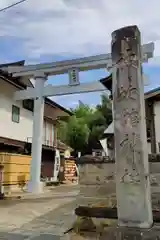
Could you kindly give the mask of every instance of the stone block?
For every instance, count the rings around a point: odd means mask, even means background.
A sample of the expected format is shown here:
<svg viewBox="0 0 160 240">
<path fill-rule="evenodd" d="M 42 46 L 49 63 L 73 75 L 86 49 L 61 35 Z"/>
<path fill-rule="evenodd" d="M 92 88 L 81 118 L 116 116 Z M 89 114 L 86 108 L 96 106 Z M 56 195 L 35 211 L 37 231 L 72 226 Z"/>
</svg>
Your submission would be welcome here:
<svg viewBox="0 0 160 240">
<path fill-rule="evenodd" d="M 114 164 L 110 163 L 98 163 L 94 162 L 94 156 L 93 158 L 93 162 L 87 163 L 85 165 L 85 163 L 81 165 L 79 170 L 80 176 L 79 185 L 80 183 L 80 192 L 78 197 L 80 205 L 87 206 L 93 206 L 91 205 L 98 206 L 107 206 L 108 204 L 108 199 L 110 199 L 111 195 L 115 195 L 116 189 L 115 183 L 114 168 L 115 168 Z"/>
<path fill-rule="evenodd" d="M 104 184 L 88 185 L 80 185 L 80 195 L 84 196 L 85 197 L 103 198 L 105 198 L 113 194 L 115 194 L 116 190 L 115 182 L 113 181 L 111 181 L 105 184 L 103 183 Z"/>
<path fill-rule="evenodd" d="M 102 184 L 107 182 L 112 179 L 113 181 L 115 173 L 114 172 L 114 164 L 100 163 L 94 163 L 92 164 L 83 164 L 80 168 L 80 176 L 79 183 L 82 184 Z"/>
</svg>

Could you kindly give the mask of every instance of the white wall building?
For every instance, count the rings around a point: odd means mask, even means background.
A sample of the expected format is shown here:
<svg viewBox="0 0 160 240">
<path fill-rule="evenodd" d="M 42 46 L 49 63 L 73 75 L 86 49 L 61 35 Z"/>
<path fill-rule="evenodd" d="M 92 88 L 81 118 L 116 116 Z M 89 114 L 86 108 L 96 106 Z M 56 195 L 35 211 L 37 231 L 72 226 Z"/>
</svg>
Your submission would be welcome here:
<svg viewBox="0 0 160 240">
<path fill-rule="evenodd" d="M 14 78 L 7 73 L 0 71 L 0 152 L 12 152 L 16 153 L 18 152 L 23 153 L 27 148 L 31 149 L 32 135 L 33 117 L 33 113 L 34 103 L 32 99 L 21 101 L 14 101 L 13 96 L 14 92 L 18 90 L 25 89 L 28 87 L 33 87 L 31 81 L 27 79 L 18 78 Z M 43 133 L 42 162 L 52 162 L 53 164 L 55 151 L 57 147 L 57 126 L 59 117 L 67 117 L 71 115 L 71 112 L 49 99 L 45 98 L 44 114 Z M 22 62 L 10 64 L 11 65 L 16 65 L 23 64 Z M 5 65 L 0 65 L 1 67 Z"/>
<path fill-rule="evenodd" d="M 17 101 L 13 101 L 13 95 L 17 88 L 18 87 L 5 80 L 0 78 L 0 133 L 0 137 L 6 138 L 8 139 L 12 139 L 24 142 L 32 142 L 32 135 L 33 115 L 33 100 Z M 62 110 L 52 101 L 47 99 L 45 104 L 44 117 L 43 144 L 49 146 L 54 146 L 54 129 L 56 126 L 57 117 L 62 116 L 68 116 L 67 110 Z"/>
<path fill-rule="evenodd" d="M 160 153 L 160 88 L 155 88 L 157 89 L 154 89 L 145 93 L 146 112 L 147 129 L 148 141 L 149 142 L 151 147 L 149 148 L 151 153 Z"/>
</svg>

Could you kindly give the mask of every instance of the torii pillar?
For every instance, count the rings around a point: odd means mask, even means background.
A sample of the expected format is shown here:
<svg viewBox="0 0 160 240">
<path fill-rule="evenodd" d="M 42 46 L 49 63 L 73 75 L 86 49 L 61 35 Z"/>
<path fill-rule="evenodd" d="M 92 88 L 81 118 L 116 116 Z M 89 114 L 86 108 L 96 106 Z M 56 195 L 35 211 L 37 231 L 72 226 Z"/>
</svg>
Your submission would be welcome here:
<svg viewBox="0 0 160 240">
<path fill-rule="evenodd" d="M 41 172 L 41 160 L 42 154 L 43 134 L 43 129 L 44 109 L 44 98 L 43 96 L 35 98 L 34 101 L 34 109 L 33 124 L 32 143 L 32 156 L 30 174 L 30 180 L 28 184 L 28 191 L 32 193 L 41 193 L 43 190 L 43 184 L 40 180 Z M 45 74 L 40 72 L 38 72 L 34 75 L 35 83 L 35 89 L 37 93 L 38 96 L 40 94 L 38 93 L 43 93 L 44 86 L 45 82 L 47 79 Z"/>
<path fill-rule="evenodd" d="M 114 123 L 115 145 L 116 173 L 116 185 L 118 216 L 118 222 L 119 226 L 135 227 L 142 228 L 147 228 L 151 227 L 153 222 L 152 213 L 149 173 L 148 158 L 145 114 L 144 93 L 144 89 L 142 77 L 141 54 L 141 40 L 140 33 L 137 26 L 131 26 L 123 28 L 117 30 L 112 33 L 112 51 L 113 73 L 113 117 Z"/>
</svg>

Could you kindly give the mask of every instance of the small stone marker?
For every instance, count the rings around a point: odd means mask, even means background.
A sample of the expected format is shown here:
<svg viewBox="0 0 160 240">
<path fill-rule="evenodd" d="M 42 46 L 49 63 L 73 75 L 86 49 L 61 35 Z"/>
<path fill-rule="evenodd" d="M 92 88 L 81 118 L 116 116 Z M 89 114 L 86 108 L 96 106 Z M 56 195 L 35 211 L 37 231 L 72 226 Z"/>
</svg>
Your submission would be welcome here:
<svg viewBox="0 0 160 240">
<path fill-rule="evenodd" d="M 114 31 L 112 34 L 112 51 L 113 73 L 113 113 L 114 123 L 115 145 L 116 173 L 117 204 L 118 212 L 118 220 L 119 226 L 123 226 L 145 228 L 151 227 L 153 222 L 152 215 L 151 199 L 148 160 L 145 114 L 144 95 L 144 87 L 142 77 L 141 54 L 141 47 L 140 33 L 137 26 L 130 26 Z"/>
</svg>

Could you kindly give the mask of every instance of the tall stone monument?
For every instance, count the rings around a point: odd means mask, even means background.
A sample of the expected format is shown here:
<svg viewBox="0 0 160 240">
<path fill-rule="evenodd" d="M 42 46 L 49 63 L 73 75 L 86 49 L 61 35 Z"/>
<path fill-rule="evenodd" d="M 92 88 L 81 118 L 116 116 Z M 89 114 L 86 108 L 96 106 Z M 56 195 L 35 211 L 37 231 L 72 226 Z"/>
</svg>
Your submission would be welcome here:
<svg viewBox="0 0 160 240">
<path fill-rule="evenodd" d="M 151 227 L 153 222 L 152 215 L 151 197 L 150 188 L 149 171 L 147 146 L 145 114 L 144 93 L 144 87 L 142 77 L 141 48 L 141 37 L 137 26 L 131 26 L 123 28 L 117 30 L 112 33 L 112 51 L 113 73 L 113 115 L 114 123 L 115 145 L 116 171 L 116 189 L 117 197 L 118 219 L 119 226 L 147 228 Z"/>
</svg>

